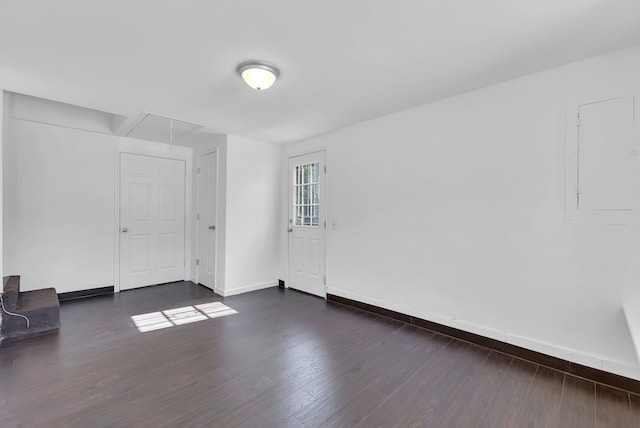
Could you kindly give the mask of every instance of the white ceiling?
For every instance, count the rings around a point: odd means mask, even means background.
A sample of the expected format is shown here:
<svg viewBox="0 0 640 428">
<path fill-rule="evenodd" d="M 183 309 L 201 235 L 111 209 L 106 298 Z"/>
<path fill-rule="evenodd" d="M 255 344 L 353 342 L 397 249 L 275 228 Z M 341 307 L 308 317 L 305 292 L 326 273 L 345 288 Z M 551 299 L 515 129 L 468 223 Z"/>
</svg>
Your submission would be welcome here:
<svg viewBox="0 0 640 428">
<path fill-rule="evenodd" d="M 83 0 L 0 1 L 0 88 L 135 118 L 147 111 L 204 125 L 210 130 L 279 143 L 295 141 L 351 124 L 561 64 L 640 44 L 640 0 L 340 0 L 311 1 L 301 0 L 112 0 L 99 2 Z M 269 90 L 257 92 L 245 85 L 235 72 L 236 65 L 251 58 L 275 63 L 281 70 L 281 79 Z"/>
</svg>

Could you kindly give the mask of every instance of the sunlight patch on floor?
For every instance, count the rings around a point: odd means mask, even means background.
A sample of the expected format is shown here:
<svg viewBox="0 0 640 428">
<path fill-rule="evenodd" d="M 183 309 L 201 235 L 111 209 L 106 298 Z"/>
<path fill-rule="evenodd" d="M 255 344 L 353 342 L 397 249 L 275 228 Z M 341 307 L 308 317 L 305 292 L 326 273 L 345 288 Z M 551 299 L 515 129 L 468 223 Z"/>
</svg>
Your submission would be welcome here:
<svg viewBox="0 0 640 428">
<path fill-rule="evenodd" d="M 145 332 L 162 329 L 178 325 L 180 325 L 216 318 L 228 315 L 237 314 L 237 311 L 225 305 L 221 301 L 202 304 L 143 314 L 135 315 L 131 317 L 134 323 L 140 332 Z"/>
</svg>

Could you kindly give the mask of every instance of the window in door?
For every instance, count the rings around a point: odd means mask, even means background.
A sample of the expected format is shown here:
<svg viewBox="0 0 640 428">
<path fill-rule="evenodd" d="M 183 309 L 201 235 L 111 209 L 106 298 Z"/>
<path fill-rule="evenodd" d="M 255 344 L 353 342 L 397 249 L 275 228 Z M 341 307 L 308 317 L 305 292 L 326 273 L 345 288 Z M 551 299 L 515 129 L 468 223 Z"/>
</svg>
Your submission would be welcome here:
<svg viewBox="0 0 640 428">
<path fill-rule="evenodd" d="M 295 166 L 294 175 L 293 198 L 294 202 L 293 207 L 293 215 L 296 226 L 302 226 L 319 227 L 319 187 L 320 165 L 317 161 L 313 163 L 307 163 Z"/>
</svg>

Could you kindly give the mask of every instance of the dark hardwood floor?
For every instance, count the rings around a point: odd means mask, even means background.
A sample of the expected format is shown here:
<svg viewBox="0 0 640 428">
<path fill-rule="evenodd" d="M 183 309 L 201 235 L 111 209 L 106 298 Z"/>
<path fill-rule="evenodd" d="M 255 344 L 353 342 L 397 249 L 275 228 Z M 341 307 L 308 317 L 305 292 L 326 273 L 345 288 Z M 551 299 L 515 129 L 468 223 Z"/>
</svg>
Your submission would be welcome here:
<svg viewBox="0 0 640 428">
<path fill-rule="evenodd" d="M 584 380 L 420 328 L 289 290 L 273 288 L 224 299 L 193 283 L 177 283 L 62 303 L 60 333 L 1 343 L 0 352 L 0 427 L 178 427 L 195 426 L 228 427 L 550 427 L 640 427 L 640 397 Z M 138 321 L 142 329 L 162 328 L 141 333 L 131 317 L 151 313 Z M 168 310 L 193 306 L 197 308 L 175 314 Z"/>
</svg>

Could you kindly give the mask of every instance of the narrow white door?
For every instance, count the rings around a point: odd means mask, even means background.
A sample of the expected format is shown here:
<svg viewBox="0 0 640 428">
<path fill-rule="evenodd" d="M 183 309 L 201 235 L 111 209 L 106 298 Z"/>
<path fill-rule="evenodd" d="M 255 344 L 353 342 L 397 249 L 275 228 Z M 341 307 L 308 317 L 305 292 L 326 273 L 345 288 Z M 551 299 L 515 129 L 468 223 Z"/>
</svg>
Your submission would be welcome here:
<svg viewBox="0 0 640 428">
<path fill-rule="evenodd" d="M 199 283 L 213 290 L 215 285 L 216 234 L 217 236 L 216 225 L 217 169 L 217 156 L 216 152 L 200 156 L 198 179 L 199 196 L 198 215 L 198 258 L 197 262 L 198 280 Z"/>
<path fill-rule="evenodd" d="M 317 296 L 326 297 L 325 278 L 325 211 L 324 199 L 325 165 L 325 151 L 290 158 L 288 167 L 289 183 L 288 274 L 288 286 Z"/>
<path fill-rule="evenodd" d="M 121 157 L 120 184 L 120 286 L 122 290 L 156 284 L 184 280 L 185 198 L 185 161 L 122 153 Z"/>
</svg>

